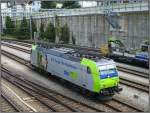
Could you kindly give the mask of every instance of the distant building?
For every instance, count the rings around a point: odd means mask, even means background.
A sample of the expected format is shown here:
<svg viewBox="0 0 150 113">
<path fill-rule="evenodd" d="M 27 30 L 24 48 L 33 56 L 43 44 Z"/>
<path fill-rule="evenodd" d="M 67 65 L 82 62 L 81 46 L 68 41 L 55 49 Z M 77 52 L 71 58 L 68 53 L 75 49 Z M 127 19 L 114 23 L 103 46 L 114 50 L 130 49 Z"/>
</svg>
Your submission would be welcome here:
<svg viewBox="0 0 150 113">
<path fill-rule="evenodd" d="M 41 1 L 35 1 L 31 4 L 31 8 L 32 12 L 37 11 L 39 11 L 41 8 Z"/>
<path fill-rule="evenodd" d="M 78 3 L 82 6 L 80 7 L 93 7 L 97 6 L 97 2 L 95 1 L 81 1 Z"/>
<path fill-rule="evenodd" d="M 35 12 L 40 10 L 41 6 L 41 1 L 33 1 L 32 3 L 28 4 L 27 4 L 20 2 L 20 3 L 18 2 L 14 2 L 12 6 L 10 3 L 2 3 L 2 13 L 19 13 L 17 14 L 25 12 L 27 13 L 30 12 Z"/>
</svg>

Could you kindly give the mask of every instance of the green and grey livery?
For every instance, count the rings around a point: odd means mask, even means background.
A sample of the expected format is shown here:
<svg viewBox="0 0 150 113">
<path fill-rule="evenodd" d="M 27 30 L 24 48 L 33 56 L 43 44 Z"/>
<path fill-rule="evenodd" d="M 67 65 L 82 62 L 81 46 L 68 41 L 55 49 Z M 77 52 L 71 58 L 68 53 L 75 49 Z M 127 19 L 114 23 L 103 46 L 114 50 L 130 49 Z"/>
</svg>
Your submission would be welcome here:
<svg viewBox="0 0 150 113">
<path fill-rule="evenodd" d="M 36 67 L 40 68 L 54 75 L 66 80 L 83 88 L 86 89 L 91 92 L 99 94 L 105 94 L 110 95 L 108 94 L 113 94 L 120 91 L 118 87 L 119 83 L 119 78 L 118 73 L 115 62 L 113 60 L 102 57 L 100 58 L 88 58 L 87 55 L 80 53 L 80 52 L 73 49 L 60 47 L 62 48 L 49 47 L 45 47 L 40 45 L 32 45 L 31 60 L 31 64 Z"/>
</svg>

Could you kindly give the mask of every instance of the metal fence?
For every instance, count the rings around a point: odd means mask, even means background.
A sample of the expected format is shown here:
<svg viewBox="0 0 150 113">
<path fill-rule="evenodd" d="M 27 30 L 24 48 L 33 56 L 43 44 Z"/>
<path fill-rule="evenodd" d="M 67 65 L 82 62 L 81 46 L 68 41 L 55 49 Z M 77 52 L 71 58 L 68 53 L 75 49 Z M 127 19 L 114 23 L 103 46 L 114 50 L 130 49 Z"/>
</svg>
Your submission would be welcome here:
<svg viewBox="0 0 150 113">
<path fill-rule="evenodd" d="M 91 7 L 85 8 L 69 9 L 61 9 L 49 10 L 51 11 L 46 10 L 41 12 L 26 12 L 25 10 L 21 9 L 17 12 L 18 11 L 14 12 L 10 12 L 3 10 L 2 11 L 2 15 L 3 17 L 8 16 L 10 16 L 14 18 L 21 19 L 22 19 L 23 16 L 27 17 L 25 18 L 30 18 L 31 15 L 34 18 L 43 18 L 54 17 L 55 15 L 62 16 L 75 16 L 79 15 L 96 14 L 105 14 L 111 12 L 118 12 L 116 13 L 126 12 L 143 11 L 148 11 L 148 2 L 143 2 L 141 3 L 127 3 L 116 5 L 118 4 L 114 4 L 106 6 Z"/>
</svg>

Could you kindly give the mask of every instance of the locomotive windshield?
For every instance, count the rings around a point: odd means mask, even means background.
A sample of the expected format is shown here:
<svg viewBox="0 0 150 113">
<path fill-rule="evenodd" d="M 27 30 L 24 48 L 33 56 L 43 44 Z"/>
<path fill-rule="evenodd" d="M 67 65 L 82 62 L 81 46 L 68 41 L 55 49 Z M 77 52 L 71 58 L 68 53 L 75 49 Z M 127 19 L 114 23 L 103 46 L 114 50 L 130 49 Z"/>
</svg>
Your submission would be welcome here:
<svg viewBox="0 0 150 113">
<path fill-rule="evenodd" d="M 100 79 L 104 79 L 108 78 L 117 77 L 118 75 L 118 74 L 117 70 L 115 66 L 111 65 L 112 66 L 100 66 L 99 69 L 100 75 Z"/>
</svg>

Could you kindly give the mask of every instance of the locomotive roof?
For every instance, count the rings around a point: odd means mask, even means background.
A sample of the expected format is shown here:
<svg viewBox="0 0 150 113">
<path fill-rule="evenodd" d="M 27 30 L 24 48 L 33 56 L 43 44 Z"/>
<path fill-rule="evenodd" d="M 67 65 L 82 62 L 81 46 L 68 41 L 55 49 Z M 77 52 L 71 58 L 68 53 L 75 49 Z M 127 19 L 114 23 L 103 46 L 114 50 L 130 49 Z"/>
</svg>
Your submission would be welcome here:
<svg viewBox="0 0 150 113">
<path fill-rule="evenodd" d="M 57 48 L 55 47 L 50 50 L 52 50 L 62 53 L 66 54 L 67 53 L 71 53 L 75 52 L 74 49 L 61 47 L 62 48 Z"/>
<path fill-rule="evenodd" d="M 83 50 L 74 49 L 70 48 L 63 47 L 59 47 L 45 46 L 40 45 L 39 48 L 45 48 L 47 53 L 57 56 L 62 57 L 66 59 L 78 62 L 82 60 L 82 58 L 87 58 L 92 60 L 97 61 L 103 58 L 106 59 L 99 54 L 94 52 Z"/>
</svg>

